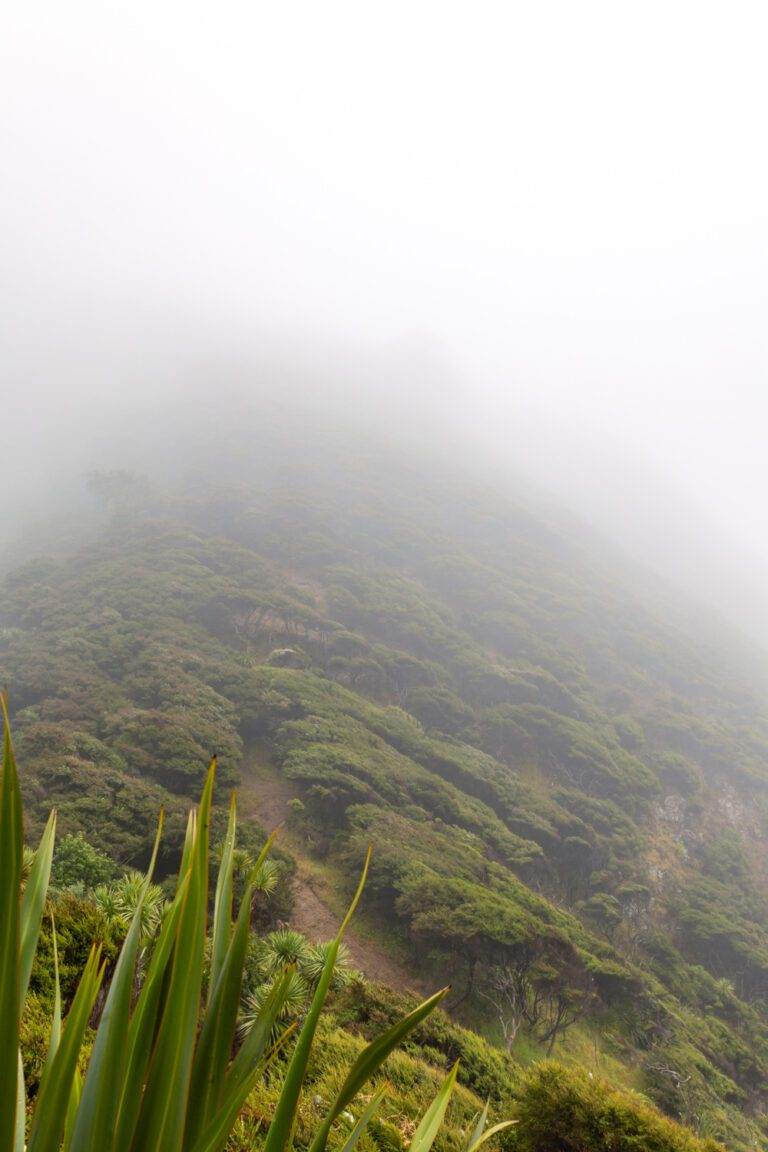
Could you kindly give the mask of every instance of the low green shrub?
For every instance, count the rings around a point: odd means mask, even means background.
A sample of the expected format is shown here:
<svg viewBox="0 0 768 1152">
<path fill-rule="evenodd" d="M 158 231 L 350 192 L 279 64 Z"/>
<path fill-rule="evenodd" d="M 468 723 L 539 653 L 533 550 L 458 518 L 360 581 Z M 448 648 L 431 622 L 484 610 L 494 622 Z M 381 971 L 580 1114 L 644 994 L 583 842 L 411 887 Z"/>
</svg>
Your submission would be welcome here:
<svg viewBox="0 0 768 1152">
<path fill-rule="evenodd" d="M 516 1112 L 518 1124 L 515 1130 L 515 1147 L 518 1152 L 722 1152 L 722 1146 L 709 1139 L 699 1139 L 687 1130 L 661 1115 L 640 1097 L 617 1089 L 601 1079 L 552 1061 L 535 1064 L 522 1083 Z"/>
</svg>

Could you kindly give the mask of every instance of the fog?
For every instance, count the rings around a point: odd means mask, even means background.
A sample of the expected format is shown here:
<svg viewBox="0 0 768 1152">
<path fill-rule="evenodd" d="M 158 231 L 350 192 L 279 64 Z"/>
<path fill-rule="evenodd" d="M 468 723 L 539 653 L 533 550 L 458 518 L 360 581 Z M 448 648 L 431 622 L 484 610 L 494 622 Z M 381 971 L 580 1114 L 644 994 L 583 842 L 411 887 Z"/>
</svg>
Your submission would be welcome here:
<svg viewBox="0 0 768 1152">
<path fill-rule="evenodd" d="M 765 329 L 768 167 L 763 138 L 767 96 L 762 5 L 731 3 L 347 4 L 41 3 L 13 4 L 0 48 L 1 348 L 4 538 L 74 493 L 85 468 L 110 462 L 160 414 L 172 433 L 175 412 L 200 410 L 212 439 L 236 402 L 285 407 L 328 424 L 353 424 L 417 451 L 436 453 L 510 489 L 524 476 L 617 542 L 620 547 L 768 644 L 766 532 L 768 369 Z"/>
</svg>

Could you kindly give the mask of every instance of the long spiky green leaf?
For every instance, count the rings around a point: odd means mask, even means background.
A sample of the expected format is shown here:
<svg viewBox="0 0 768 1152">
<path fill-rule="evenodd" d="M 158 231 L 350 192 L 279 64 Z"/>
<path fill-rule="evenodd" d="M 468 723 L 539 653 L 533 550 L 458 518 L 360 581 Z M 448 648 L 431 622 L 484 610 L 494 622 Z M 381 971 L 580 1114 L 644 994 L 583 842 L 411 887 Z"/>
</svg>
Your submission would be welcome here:
<svg viewBox="0 0 768 1152">
<path fill-rule="evenodd" d="M 222 851 L 215 892 L 212 937 L 211 966 L 208 999 L 209 1004 L 222 967 L 229 943 L 231 932 L 233 889 L 233 873 L 237 818 L 236 794 L 232 793 L 230 804 L 227 830 Z"/>
<path fill-rule="evenodd" d="M 188 872 L 179 882 L 174 899 L 166 914 L 154 947 L 149 966 L 129 1026 L 126 1047 L 126 1063 L 113 1144 L 114 1152 L 128 1152 L 132 1145 L 138 1120 L 147 1068 L 150 1061 L 155 1032 L 168 970 L 176 940 L 177 929 L 190 881 Z"/>
<path fill-rule="evenodd" d="M 208 887 L 208 854 L 211 806 L 216 764 L 215 756 L 210 765 L 199 808 L 192 843 L 184 847 L 190 873 L 190 881 L 179 922 L 168 991 L 150 1066 L 133 1148 L 140 1152 L 180 1152 L 182 1147 L 201 992 L 206 930 Z"/>
<path fill-rule="evenodd" d="M 317 1025 L 330 985 L 337 954 L 345 931 L 361 897 L 369 868 L 372 851 L 369 847 L 357 889 L 337 935 L 329 950 L 325 966 L 295 1048 L 265 1141 L 264 1152 L 282 1152 L 291 1142 L 301 1092 Z"/>
<path fill-rule="evenodd" d="M 467 1152 L 475 1152 L 487 1141 L 496 1135 L 509 1128 L 517 1124 L 517 1120 L 508 1120 L 497 1123 L 486 1130 L 468 1146 Z"/>
<path fill-rule="evenodd" d="M 37 945 L 48 888 L 55 840 L 56 824 L 56 813 L 54 809 L 50 814 L 33 861 L 22 898 L 21 917 L 20 996 L 20 1006 L 23 1006 L 26 995 Z"/>
<path fill-rule="evenodd" d="M 250 1029 L 231 1066 L 222 1089 L 222 1098 L 240 1091 L 251 1079 L 253 1072 L 263 1058 L 289 992 L 296 969 L 291 964 L 283 972 L 271 988 L 256 1021 Z"/>
<path fill-rule="evenodd" d="M 140 892 L 131 923 L 113 974 L 84 1081 L 79 1105 L 70 1143 L 71 1152 L 90 1152 L 94 1148 L 109 1150 L 113 1144 L 121 1087 L 123 1083 L 127 1052 L 125 1042 L 129 1024 L 130 1007 L 136 962 L 142 929 L 142 912 L 158 853 L 164 818 L 161 811 L 149 868 Z"/>
<path fill-rule="evenodd" d="M 100 964 L 100 947 L 95 945 L 90 954 L 62 1032 L 61 1040 L 50 1064 L 41 1080 L 31 1125 L 28 1152 L 58 1152 L 64 1131 L 78 1059 L 89 1017 L 104 974 L 104 968 Z"/>
<path fill-rule="evenodd" d="M 82 1078 L 79 1069 L 76 1067 L 72 1081 L 66 1115 L 64 1133 L 64 1139 L 62 1152 L 70 1152 L 71 1142 L 80 1101 L 82 1089 Z"/>
<path fill-rule="evenodd" d="M 21 1051 L 19 1048 L 17 1062 L 17 1091 L 15 1123 L 16 1127 L 12 1152 L 24 1152 L 25 1147 L 26 1095 Z"/>
<path fill-rule="evenodd" d="M 374 1094 L 354 1126 L 352 1131 L 342 1147 L 341 1152 L 353 1152 L 360 1139 L 364 1134 L 388 1090 L 388 1085 L 385 1084 Z"/>
<path fill-rule="evenodd" d="M 440 1128 L 455 1085 L 458 1069 L 458 1061 L 453 1066 L 434 1099 L 426 1111 L 413 1135 L 409 1148 L 409 1152 L 429 1152 Z"/>
<path fill-rule="evenodd" d="M 19 1097 L 18 1062 L 22 964 L 20 955 L 21 931 L 20 899 L 23 847 L 22 802 L 5 698 L 0 692 L 0 704 L 3 720 L 3 743 L 2 776 L 0 780 L 0 1148 L 12 1149 L 16 1136 L 17 1101 Z"/>
<path fill-rule="evenodd" d="M 289 1025 L 270 1050 L 266 1051 L 267 1038 L 272 1034 L 285 998 L 290 980 L 289 976 L 280 986 L 268 1010 L 265 1004 L 255 1044 L 245 1059 L 238 1063 L 245 1046 L 240 1051 L 222 1091 L 219 1105 L 208 1125 L 192 1145 L 191 1152 L 222 1152 L 237 1118 L 257 1078 L 282 1051 L 295 1030 L 295 1025 Z M 249 1034 L 248 1041 L 258 1031 L 254 1028 Z"/>
<path fill-rule="evenodd" d="M 478 1116 L 476 1124 L 467 1146 L 467 1152 L 476 1145 L 481 1138 L 486 1127 L 488 1114 L 491 1100 L 487 1098 L 483 1108 Z"/>
<path fill-rule="evenodd" d="M 449 991 L 447 986 L 420 1004 L 409 1014 L 369 1044 L 355 1061 L 336 1098 L 320 1127 L 310 1147 L 310 1152 L 321 1152 L 325 1148 L 332 1123 L 348 1105 L 363 1085 L 372 1078 L 395 1047 L 436 1008 Z"/>
<path fill-rule="evenodd" d="M 51 1030 L 47 1055 L 42 1075 L 45 1076 L 52 1062 L 60 1043 L 62 1022 L 61 992 L 59 970 L 57 936 L 54 912 L 50 911 L 54 970 L 54 999 L 52 1015 Z"/>
<path fill-rule="evenodd" d="M 209 1122 L 216 1108 L 224 1081 L 235 1035 L 249 929 L 253 889 L 249 886 L 242 902 L 235 931 L 224 956 L 200 1034 L 195 1054 L 187 1119 L 188 1135 L 184 1145 L 190 1148 L 195 1134 Z"/>
</svg>

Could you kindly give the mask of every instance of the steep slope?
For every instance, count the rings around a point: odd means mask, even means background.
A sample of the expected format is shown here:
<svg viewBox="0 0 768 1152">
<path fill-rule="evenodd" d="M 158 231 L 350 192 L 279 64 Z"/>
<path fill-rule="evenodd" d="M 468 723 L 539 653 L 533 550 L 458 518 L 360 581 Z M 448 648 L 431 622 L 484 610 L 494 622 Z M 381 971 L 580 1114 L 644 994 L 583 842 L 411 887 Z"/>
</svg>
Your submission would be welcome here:
<svg viewBox="0 0 768 1152">
<path fill-rule="evenodd" d="M 426 980 L 451 972 L 455 1012 L 523 1057 L 594 1043 L 602 1060 L 680 1119 L 736 1148 L 760 1147 L 768 1053 L 768 943 L 765 872 L 768 819 L 768 714 L 765 689 L 748 683 L 752 667 L 697 637 L 670 598 L 661 603 L 582 529 L 527 500 L 525 506 L 400 459 L 330 441 L 308 446 L 285 434 L 248 432 L 219 443 L 215 469 L 157 490 L 118 474 L 98 481 L 107 509 L 101 533 L 63 557 L 33 560 L 10 574 L 3 588 L 0 677 L 8 684 L 31 808 L 40 816 L 56 803 L 65 829 L 76 828 L 125 862 L 143 858 L 158 804 L 170 810 L 169 870 L 188 797 L 197 791 L 208 753 L 219 752 L 224 782 L 234 784 L 258 762 L 292 802 L 286 839 L 318 875 L 357 866 L 368 841 L 376 847 L 364 918 L 373 939 Z"/>
</svg>

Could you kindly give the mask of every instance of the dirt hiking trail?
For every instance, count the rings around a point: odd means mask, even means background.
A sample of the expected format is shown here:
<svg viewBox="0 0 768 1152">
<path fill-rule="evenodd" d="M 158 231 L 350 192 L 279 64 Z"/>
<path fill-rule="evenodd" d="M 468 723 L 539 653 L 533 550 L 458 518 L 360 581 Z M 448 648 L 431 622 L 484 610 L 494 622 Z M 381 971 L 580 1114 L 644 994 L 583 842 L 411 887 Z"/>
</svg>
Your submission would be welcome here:
<svg viewBox="0 0 768 1152">
<path fill-rule="evenodd" d="M 289 782 L 255 750 L 248 750 L 242 765 L 242 781 L 238 791 L 238 806 L 241 820 L 253 819 L 269 831 L 283 824 L 278 841 L 295 859 L 294 908 L 289 923 L 313 941 L 331 940 L 338 930 L 343 911 L 332 907 L 323 892 L 323 881 L 320 869 L 309 857 L 296 836 L 284 826 L 290 811 L 289 803 L 296 795 Z M 415 973 L 384 952 L 379 944 L 355 932 L 353 923 L 344 936 L 355 967 L 359 968 L 369 980 L 386 984 L 395 990 L 425 994 L 429 991 Z"/>
</svg>

